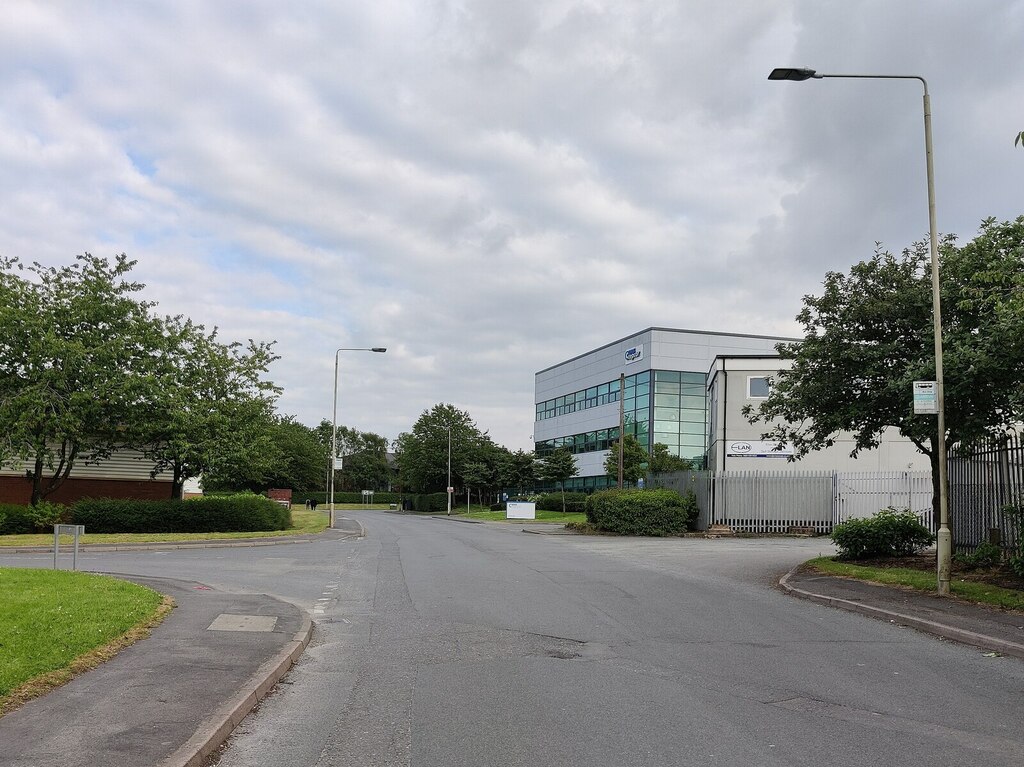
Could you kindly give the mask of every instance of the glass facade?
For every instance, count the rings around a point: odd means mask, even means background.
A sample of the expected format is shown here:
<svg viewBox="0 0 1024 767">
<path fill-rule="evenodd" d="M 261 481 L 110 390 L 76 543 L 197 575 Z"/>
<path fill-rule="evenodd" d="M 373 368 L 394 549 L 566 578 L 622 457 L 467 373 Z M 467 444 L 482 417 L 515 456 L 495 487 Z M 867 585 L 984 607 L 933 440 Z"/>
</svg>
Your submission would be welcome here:
<svg viewBox="0 0 1024 767">
<path fill-rule="evenodd" d="M 702 373 L 671 371 L 655 371 L 652 415 L 653 427 L 653 442 L 668 445 L 669 452 L 683 458 L 692 459 L 697 466 L 702 464 L 707 445 L 708 426 L 707 421 L 708 410 L 706 399 L 706 375 Z"/>
<path fill-rule="evenodd" d="M 625 433 L 633 435 L 649 452 L 655 443 L 664 443 L 672 454 L 691 460 L 697 468 L 703 465 L 707 445 L 708 423 L 705 373 L 670 371 L 644 371 L 626 378 L 622 401 Z M 619 381 L 615 381 L 542 403 L 537 404 L 537 419 L 547 418 L 619 400 Z M 618 437 L 618 425 L 605 429 L 559 437 L 534 443 L 539 458 L 563 446 L 575 454 L 609 450 Z M 578 477 L 566 483 L 566 489 L 592 490 L 607 487 L 608 477 Z"/>
</svg>

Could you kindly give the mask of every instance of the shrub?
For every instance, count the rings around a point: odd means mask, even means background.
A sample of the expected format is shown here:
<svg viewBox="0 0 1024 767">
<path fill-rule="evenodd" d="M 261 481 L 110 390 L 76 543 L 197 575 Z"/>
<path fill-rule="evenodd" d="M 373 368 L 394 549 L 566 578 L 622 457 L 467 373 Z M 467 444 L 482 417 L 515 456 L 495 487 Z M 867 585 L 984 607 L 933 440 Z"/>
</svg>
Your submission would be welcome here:
<svg viewBox="0 0 1024 767">
<path fill-rule="evenodd" d="M 319 505 L 327 504 L 329 500 L 329 493 L 325 491 L 295 491 L 292 496 L 293 504 L 303 503 L 308 499 L 316 500 Z M 340 491 L 336 489 L 334 495 L 335 504 L 342 504 L 363 503 L 362 491 Z M 373 504 L 399 504 L 403 498 L 410 496 L 391 492 L 382 491 L 373 493 Z"/>
<path fill-rule="evenodd" d="M 183 501 L 173 500 L 154 501 L 126 499 L 83 499 L 74 506 L 74 523 L 84 525 L 89 533 L 118 533 L 227 532 L 280 530 L 290 528 L 292 523 L 290 510 L 264 497 L 250 494 L 224 497 L 202 497 Z"/>
<path fill-rule="evenodd" d="M 834 527 L 831 538 L 839 550 L 839 559 L 863 559 L 875 557 L 912 555 L 934 542 L 934 537 L 928 529 L 922 525 L 915 514 L 908 509 L 889 507 L 881 510 L 872 518 L 852 519 Z"/>
<path fill-rule="evenodd" d="M 677 535 L 683 533 L 697 514 L 696 498 L 691 492 L 685 497 L 673 490 L 663 489 L 613 489 L 593 493 L 586 502 L 587 521 L 599 530 L 626 535 L 645 535 L 656 536 Z"/>
<path fill-rule="evenodd" d="M 562 492 L 552 492 L 537 496 L 536 507 L 539 510 L 563 512 Z M 584 512 L 586 508 L 587 494 L 578 492 L 566 492 L 564 496 L 565 504 L 564 510 L 568 513 L 574 512 L 579 513 Z"/>
<path fill-rule="evenodd" d="M 506 502 L 499 502 L 490 505 L 490 511 L 507 511 L 507 506 Z"/>
<path fill-rule="evenodd" d="M 1002 553 L 1000 547 L 986 541 L 979 544 L 974 551 L 969 554 L 964 555 L 960 554 L 955 555 L 955 559 L 964 566 L 970 569 L 974 569 L 993 568 L 1001 564 L 1002 558 Z"/>
<path fill-rule="evenodd" d="M 44 532 L 52 532 L 54 524 L 67 523 L 72 516 L 69 508 L 60 504 L 41 501 L 37 506 L 5 504 L 0 508 L 0 534 L 20 534 Z"/>
</svg>

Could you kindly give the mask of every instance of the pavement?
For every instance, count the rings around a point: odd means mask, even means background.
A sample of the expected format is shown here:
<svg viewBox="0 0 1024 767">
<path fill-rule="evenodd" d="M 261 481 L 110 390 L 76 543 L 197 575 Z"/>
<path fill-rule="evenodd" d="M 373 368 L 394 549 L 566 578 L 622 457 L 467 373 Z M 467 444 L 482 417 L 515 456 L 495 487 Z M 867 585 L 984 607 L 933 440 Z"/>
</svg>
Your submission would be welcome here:
<svg viewBox="0 0 1024 767">
<path fill-rule="evenodd" d="M 1 763 L 10 767 L 40 767 L 58 764 L 64 767 L 115 767 L 132 766 L 193 767 L 203 765 L 249 712 L 265 697 L 301 655 L 313 632 L 310 617 L 296 606 L 266 595 L 226 593 L 195 582 L 168 579 L 130 577 L 136 582 L 173 597 L 177 606 L 151 634 L 92 671 L 0 718 Z M 781 579 L 779 586 L 791 595 L 909 627 L 998 654 L 1024 658 L 1024 613 L 1006 611 L 906 590 L 793 569 Z M 523 527 L 523 532 L 546 533 L 539 525 Z M 365 534 L 361 527 L 348 533 Z"/>
</svg>

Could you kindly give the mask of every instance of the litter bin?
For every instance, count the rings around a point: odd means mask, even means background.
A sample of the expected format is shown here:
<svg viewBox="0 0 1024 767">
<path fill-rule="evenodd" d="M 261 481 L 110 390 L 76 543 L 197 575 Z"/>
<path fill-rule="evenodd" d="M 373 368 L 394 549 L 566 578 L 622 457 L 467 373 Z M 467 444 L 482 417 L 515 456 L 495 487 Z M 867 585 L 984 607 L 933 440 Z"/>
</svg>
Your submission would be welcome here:
<svg viewBox="0 0 1024 767">
<path fill-rule="evenodd" d="M 393 503 L 389 505 L 390 510 L 397 510 L 398 506 L 396 503 Z"/>
</svg>

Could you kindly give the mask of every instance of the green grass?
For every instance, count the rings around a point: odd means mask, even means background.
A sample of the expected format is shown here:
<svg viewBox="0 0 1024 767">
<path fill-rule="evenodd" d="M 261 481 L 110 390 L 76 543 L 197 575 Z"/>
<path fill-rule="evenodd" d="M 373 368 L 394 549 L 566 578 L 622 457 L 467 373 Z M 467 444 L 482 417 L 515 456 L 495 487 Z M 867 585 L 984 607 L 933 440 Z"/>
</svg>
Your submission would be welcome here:
<svg viewBox="0 0 1024 767">
<path fill-rule="evenodd" d="M 0 713 L 65 681 L 76 673 L 97 664 L 117 651 L 108 647 L 141 624 L 148 624 L 164 612 L 161 608 L 164 597 L 150 589 L 110 577 L 66 571 L 0 568 L 0 689 Z M 98 648 L 107 648 L 107 652 L 97 652 Z"/>
<path fill-rule="evenodd" d="M 838 561 L 828 557 L 822 557 L 808 561 L 805 566 L 823 573 L 848 577 L 890 585 L 903 586 L 927 592 L 937 592 L 937 574 L 933 572 L 904 568 L 883 568 Z M 965 600 L 994 606 L 1006 609 L 1024 610 L 1024 592 L 978 582 L 958 580 L 954 578 L 950 584 L 950 590 L 953 595 Z"/>
<path fill-rule="evenodd" d="M 326 529 L 328 522 L 328 509 L 320 505 L 315 513 L 305 509 L 301 506 L 293 505 L 292 510 L 293 526 L 286 530 L 211 533 L 138 533 L 92 534 L 87 532 L 79 538 L 80 544 L 131 544 L 198 541 L 203 540 L 227 540 L 287 536 L 319 533 Z M 0 547 L 43 546 L 53 546 L 53 533 L 35 534 L 6 535 L 0 536 Z M 69 536 L 61 536 L 61 545 L 71 544 L 73 539 Z M 336 503 L 336 512 L 342 507 Z"/>
<path fill-rule="evenodd" d="M 529 522 L 532 520 L 524 520 L 518 519 L 506 520 L 506 512 L 502 511 L 479 510 L 466 513 L 463 506 L 463 510 L 453 509 L 453 514 L 463 518 L 486 521 L 496 521 L 518 523 Z M 536 520 L 531 521 L 561 524 L 566 524 L 572 522 L 586 522 L 586 515 L 582 513 L 567 513 L 538 510 L 536 514 Z"/>
</svg>

